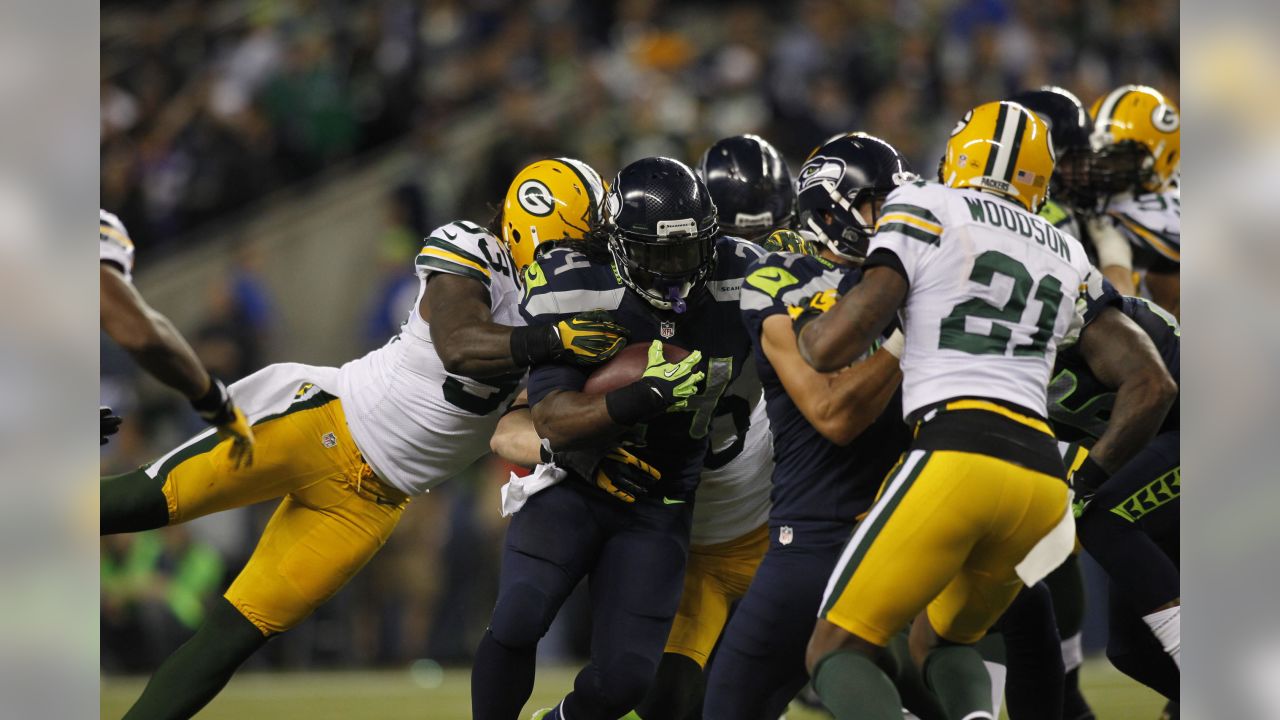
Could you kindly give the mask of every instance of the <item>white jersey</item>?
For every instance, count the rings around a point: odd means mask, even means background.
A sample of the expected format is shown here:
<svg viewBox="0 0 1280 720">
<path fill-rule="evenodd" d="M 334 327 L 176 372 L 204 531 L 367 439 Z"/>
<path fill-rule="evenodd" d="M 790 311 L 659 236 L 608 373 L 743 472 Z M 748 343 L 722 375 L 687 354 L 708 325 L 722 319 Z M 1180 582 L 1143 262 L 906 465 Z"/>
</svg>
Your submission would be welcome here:
<svg viewBox="0 0 1280 720">
<path fill-rule="evenodd" d="M 1115 227 L 1140 251 L 1145 250 L 1173 263 L 1180 263 L 1180 189 L 1176 187 L 1157 193 L 1144 192 L 1140 194 L 1126 193 L 1114 196 L 1106 202 L 1105 217 L 1111 220 Z"/>
<path fill-rule="evenodd" d="M 117 267 L 130 283 L 134 259 L 134 245 L 125 227 L 116 215 L 100 209 L 100 262 L 109 263 Z"/>
<path fill-rule="evenodd" d="M 718 544 L 738 538 L 766 523 L 771 506 L 770 499 L 773 464 L 772 438 L 760 381 L 752 358 L 732 386 L 728 388 L 710 428 L 711 445 L 696 493 L 690 544 L 697 546 Z"/>
<path fill-rule="evenodd" d="M 947 188 L 939 184 L 922 182 L 900 187 L 888 196 L 869 249 L 868 266 L 886 265 L 902 271 L 910 284 L 902 315 L 906 346 L 900 362 L 904 377 L 904 417 L 929 405 L 957 397 L 991 398 L 1018 405 L 1046 417 L 1047 386 L 1059 341 L 1075 322 L 1076 302 L 1087 283 L 1094 296 L 1102 294 L 1101 275 L 1092 268 L 1079 241 L 1005 198 L 979 190 Z"/>
<path fill-rule="evenodd" d="M 517 312 L 522 291 L 506 247 L 495 237 L 480 227 L 462 221 L 439 227 L 427 239 L 415 262 L 421 290 L 399 335 L 384 346 L 339 368 L 336 394 L 341 398 L 351 434 L 366 460 L 381 479 L 407 494 L 420 494 L 455 475 L 489 452 L 489 441 L 498 419 L 524 379 L 524 371 L 484 382 L 447 373 L 434 347 L 428 324 L 417 311 L 429 277 L 437 272 L 478 279 L 488 289 L 493 322 L 517 327 L 526 324 Z"/>
</svg>

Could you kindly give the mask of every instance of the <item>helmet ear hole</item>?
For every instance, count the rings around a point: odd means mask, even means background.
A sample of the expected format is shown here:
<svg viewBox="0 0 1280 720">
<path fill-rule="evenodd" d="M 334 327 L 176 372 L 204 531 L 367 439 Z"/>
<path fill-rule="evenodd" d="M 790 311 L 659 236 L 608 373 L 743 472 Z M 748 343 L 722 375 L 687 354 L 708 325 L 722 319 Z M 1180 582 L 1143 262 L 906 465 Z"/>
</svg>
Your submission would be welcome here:
<svg viewBox="0 0 1280 720">
<path fill-rule="evenodd" d="M 521 241 L 521 234 L 519 230 L 514 227 L 510 227 L 510 233 L 513 241 L 518 245 Z"/>
</svg>

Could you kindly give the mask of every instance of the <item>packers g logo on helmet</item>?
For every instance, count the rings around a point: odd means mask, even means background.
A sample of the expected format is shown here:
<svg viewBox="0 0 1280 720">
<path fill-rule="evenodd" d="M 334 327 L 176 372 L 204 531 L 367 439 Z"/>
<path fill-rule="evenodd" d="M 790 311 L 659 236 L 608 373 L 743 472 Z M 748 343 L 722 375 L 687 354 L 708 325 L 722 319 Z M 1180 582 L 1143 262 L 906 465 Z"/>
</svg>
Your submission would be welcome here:
<svg viewBox="0 0 1280 720">
<path fill-rule="evenodd" d="M 580 240 L 599 220 L 604 188 L 602 180 L 596 171 L 582 161 L 566 158 L 553 158 L 532 163 L 520 171 L 510 185 L 505 199 L 501 221 L 502 238 L 509 250 L 518 272 L 523 273 L 524 268 L 535 260 L 538 245 L 565 240 Z"/>
<path fill-rule="evenodd" d="M 952 131 L 940 168 L 940 181 L 950 187 L 983 189 L 1007 196 L 1032 212 L 1037 212 L 1046 199 L 1050 179 L 1056 161 L 1047 125 L 1041 118 L 1017 103 L 1002 101 L 984 104 L 970 110 Z"/>
<path fill-rule="evenodd" d="M 1177 107 L 1160 92 L 1148 86 L 1125 85 L 1096 100 L 1089 112 L 1095 121 L 1095 128 L 1090 140 L 1096 153 L 1128 143 L 1136 146 L 1143 154 L 1139 176 L 1135 181 L 1141 188 L 1150 191 L 1159 191 L 1166 187 L 1177 171 L 1180 159 L 1180 115 Z"/>
</svg>

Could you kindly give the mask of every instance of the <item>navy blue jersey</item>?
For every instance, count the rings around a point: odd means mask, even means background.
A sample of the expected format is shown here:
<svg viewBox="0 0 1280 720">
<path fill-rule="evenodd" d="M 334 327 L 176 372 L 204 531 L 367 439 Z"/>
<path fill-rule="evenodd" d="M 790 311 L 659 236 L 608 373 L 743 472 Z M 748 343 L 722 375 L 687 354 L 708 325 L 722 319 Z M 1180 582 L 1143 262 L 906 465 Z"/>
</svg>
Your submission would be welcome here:
<svg viewBox="0 0 1280 720">
<path fill-rule="evenodd" d="M 1059 439 L 1073 442 L 1100 437 L 1106 428 L 1116 397 L 1115 391 L 1101 382 L 1089 369 L 1077 346 L 1059 353 L 1050 383 L 1048 409 L 1053 428 Z M 1124 297 L 1115 301 L 1118 308 L 1149 335 L 1175 382 L 1180 383 L 1180 331 L 1177 320 L 1165 310 L 1144 298 Z M 1179 429 L 1179 405 L 1176 400 L 1160 429 L 1161 433 Z M 1108 282 L 1107 289 L 1115 293 Z"/>
<path fill-rule="evenodd" d="M 701 350 L 706 364 L 706 390 L 688 401 L 686 410 L 668 413 L 638 428 L 626 438 L 633 453 L 663 473 L 655 493 L 671 499 L 690 499 L 695 491 L 709 445 L 709 429 L 719 401 L 729 384 L 740 375 L 750 355 L 750 343 L 737 307 L 747 264 L 764 253 L 759 247 L 736 238 L 722 237 L 715 242 L 715 269 L 703 287 L 690 298 L 685 313 L 658 310 L 623 285 L 610 262 L 594 262 L 576 250 L 562 247 L 548 252 L 525 270 L 526 295 L 520 310 L 530 324 L 547 324 L 593 308 L 608 310 L 630 333 L 630 344 L 649 345 L 654 338 L 690 351 Z M 581 391 L 590 373 L 564 364 L 544 364 L 531 369 L 528 388 L 531 406 L 556 390 Z"/>
<path fill-rule="evenodd" d="M 821 258 L 780 251 L 763 257 L 750 266 L 740 302 L 743 319 L 752 341 L 774 439 L 774 460 L 771 521 L 833 521 L 850 523 L 870 506 L 885 475 L 910 442 L 909 428 L 902 422 L 901 389 L 896 392 L 885 412 L 848 446 L 842 447 L 830 442 L 807 421 L 788 394 L 762 348 L 761 335 L 765 318 L 788 312 L 788 304 L 797 305 L 816 292 L 834 287 L 844 295 L 861 279 L 860 269 L 844 269 Z"/>
</svg>

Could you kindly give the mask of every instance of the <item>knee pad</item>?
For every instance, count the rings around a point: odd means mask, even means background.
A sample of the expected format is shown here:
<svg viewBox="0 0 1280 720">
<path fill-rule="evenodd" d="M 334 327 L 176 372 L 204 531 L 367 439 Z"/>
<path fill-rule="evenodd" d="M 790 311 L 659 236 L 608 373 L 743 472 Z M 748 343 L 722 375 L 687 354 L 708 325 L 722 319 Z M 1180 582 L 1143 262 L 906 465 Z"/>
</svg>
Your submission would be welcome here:
<svg viewBox="0 0 1280 720">
<path fill-rule="evenodd" d="M 623 652 L 605 664 L 598 666 L 589 690 L 582 692 L 583 688 L 575 685 L 575 694 L 581 695 L 594 694 L 594 698 L 581 697 L 580 700 L 589 700 L 588 704 L 598 708 L 597 712 L 602 716 L 617 717 L 638 706 L 643 700 L 653 682 L 657 667 L 651 659 L 633 653 Z"/>
<path fill-rule="evenodd" d="M 490 631 L 496 641 L 509 648 L 525 648 L 534 646 L 547 631 L 558 609 L 552 605 L 546 593 L 532 583 L 517 583 L 499 597 L 490 621 Z"/>
</svg>

